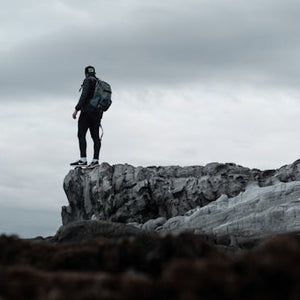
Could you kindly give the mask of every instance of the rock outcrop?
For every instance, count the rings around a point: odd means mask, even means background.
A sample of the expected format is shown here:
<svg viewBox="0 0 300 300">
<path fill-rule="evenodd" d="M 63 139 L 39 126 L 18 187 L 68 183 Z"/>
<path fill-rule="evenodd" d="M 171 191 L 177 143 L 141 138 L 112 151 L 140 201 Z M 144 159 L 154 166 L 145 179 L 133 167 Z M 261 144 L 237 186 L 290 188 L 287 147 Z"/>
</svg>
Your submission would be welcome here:
<svg viewBox="0 0 300 300">
<path fill-rule="evenodd" d="M 60 227 L 57 232 L 55 236 L 51 238 L 50 242 L 61 243 L 70 243 L 90 241 L 98 238 L 98 237 L 110 239 L 127 238 L 131 237 L 148 240 L 151 235 L 152 234 L 145 231 L 132 226 L 119 223 L 103 221 L 83 220 L 85 221 L 76 221 Z"/>
<path fill-rule="evenodd" d="M 170 231 L 186 229 L 194 229 L 196 232 L 213 236 L 220 242 L 225 238 L 229 238 L 231 246 L 240 245 L 250 240 L 261 239 L 270 235 L 291 232 L 300 232 L 300 181 L 285 183 L 279 183 L 275 185 L 261 188 L 257 187 L 252 187 L 241 193 L 237 197 L 229 198 L 224 194 L 220 198 L 204 207 L 191 211 L 185 216 L 179 216 L 171 218 L 161 225 L 157 225 L 153 230 L 166 231 Z M 140 227 L 145 227 L 150 221 Z"/>
<path fill-rule="evenodd" d="M 70 205 L 62 208 L 62 219 L 64 225 L 74 221 L 87 220 L 102 220 L 125 223 L 129 223 L 143 229 L 162 231 L 185 229 L 192 229 L 205 234 L 212 234 L 219 237 L 231 235 L 231 239 L 263 236 L 273 233 L 280 233 L 300 231 L 300 159 L 292 164 L 284 166 L 276 170 L 266 170 L 250 169 L 231 163 L 211 163 L 205 166 L 197 166 L 181 167 L 177 166 L 157 167 L 134 167 L 130 165 L 111 165 L 104 163 L 92 170 L 78 168 L 70 171 L 64 181 L 64 188 Z"/>
</svg>

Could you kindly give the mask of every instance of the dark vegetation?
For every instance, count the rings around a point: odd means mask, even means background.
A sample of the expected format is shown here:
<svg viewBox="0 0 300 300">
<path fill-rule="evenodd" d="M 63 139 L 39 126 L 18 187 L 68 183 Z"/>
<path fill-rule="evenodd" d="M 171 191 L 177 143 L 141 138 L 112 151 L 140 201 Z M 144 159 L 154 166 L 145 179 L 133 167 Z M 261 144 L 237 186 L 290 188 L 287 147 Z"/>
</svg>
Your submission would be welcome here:
<svg viewBox="0 0 300 300">
<path fill-rule="evenodd" d="M 152 237 L 147 241 L 138 237 L 116 238 L 100 237 L 95 240 L 86 241 L 81 243 L 66 243 L 60 244 L 42 240 L 30 241 L 22 240 L 13 236 L 0 236 L 0 299 L 158 299 L 180 299 L 184 300 L 201 299 L 300 299 L 300 240 L 298 235 L 291 235 L 279 236 L 260 244 L 252 249 L 233 253 L 222 251 L 203 237 L 191 234 L 182 234 L 178 236 Z"/>
</svg>

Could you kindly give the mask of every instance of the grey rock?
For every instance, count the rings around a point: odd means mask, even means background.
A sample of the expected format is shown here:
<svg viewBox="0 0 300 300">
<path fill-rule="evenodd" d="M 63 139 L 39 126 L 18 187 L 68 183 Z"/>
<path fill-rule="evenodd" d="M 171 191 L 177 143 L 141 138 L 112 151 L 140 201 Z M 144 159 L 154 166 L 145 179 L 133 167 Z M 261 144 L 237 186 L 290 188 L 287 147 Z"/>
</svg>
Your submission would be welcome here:
<svg viewBox="0 0 300 300">
<path fill-rule="evenodd" d="M 188 229 L 194 229 L 199 233 L 219 237 L 229 236 L 231 240 L 231 244 L 240 244 L 245 241 L 264 238 L 275 234 L 300 232 L 300 181 L 293 181 L 295 182 L 279 183 L 272 186 L 262 187 L 249 187 L 245 192 L 241 192 L 238 196 L 230 198 L 223 194 L 219 199 L 193 212 L 191 215 L 179 216 L 171 218 L 161 226 L 155 229 L 159 231 L 170 231 Z"/>
<path fill-rule="evenodd" d="M 76 221 L 66 225 L 61 226 L 58 230 L 56 234 L 50 241 L 58 243 L 75 242 L 80 242 L 97 239 L 101 238 L 114 239 L 133 237 L 138 237 L 143 238 L 147 237 L 147 232 L 141 230 L 129 225 L 122 224 L 102 221 L 83 220 L 85 221 Z"/>
<path fill-rule="evenodd" d="M 221 208 L 224 210 L 228 209 L 226 205 L 230 198 L 241 200 L 238 195 L 243 192 L 262 187 L 274 186 L 281 182 L 285 183 L 300 180 L 300 159 L 292 164 L 284 166 L 277 170 L 266 170 L 250 169 L 231 163 L 211 163 L 204 166 L 192 166 L 184 167 L 174 166 L 158 167 L 154 166 L 148 167 L 136 167 L 126 164 L 111 165 L 104 163 L 93 169 L 77 169 L 71 170 L 64 180 L 64 188 L 70 205 L 62 207 L 62 220 L 64 225 L 81 220 L 102 220 L 125 223 L 133 223 L 136 227 L 155 228 L 164 225 L 162 220 L 169 219 L 179 216 L 187 217 L 194 214 L 193 209 L 202 208 L 215 201 L 222 195 L 222 200 L 217 208 L 215 203 L 209 206 L 210 211 Z M 158 218 L 165 218 L 158 221 L 152 221 Z"/>
<path fill-rule="evenodd" d="M 160 217 L 156 219 L 152 219 L 143 224 L 142 225 L 141 229 L 146 230 L 152 231 L 156 229 L 157 227 L 161 226 L 167 221 L 166 218 L 162 217 Z"/>
</svg>

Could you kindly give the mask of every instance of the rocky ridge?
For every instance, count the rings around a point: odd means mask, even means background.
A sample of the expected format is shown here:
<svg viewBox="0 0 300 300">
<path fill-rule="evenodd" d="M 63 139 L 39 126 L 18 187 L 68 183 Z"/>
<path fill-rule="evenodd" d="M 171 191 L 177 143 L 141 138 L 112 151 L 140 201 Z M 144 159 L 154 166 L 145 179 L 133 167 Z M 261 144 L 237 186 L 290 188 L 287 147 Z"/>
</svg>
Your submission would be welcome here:
<svg viewBox="0 0 300 300">
<path fill-rule="evenodd" d="M 136 167 L 126 164 L 111 165 L 104 163 L 92 170 L 84 169 L 77 169 L 71 170 L 64 180 L 64 188 L 70 205 L 62 208 L 62 219 L 64 225 L 75 221 L 86 220 L 102 220 L 115 222 L 128 223 L 142 229 L 161 231 L 171 231 L 185 229 L 221 237 L 230 235 L 231 243 L 236 239 L 253 238 L 274 233 L 300 232 L 300 159 L 291 164 L 275 170 L 268 170 L 250 169 L 231 163 L 211 163 L 205 166 L 195 166 L 181 167 L 177 166 L 155 167 Z"/>
</svg>

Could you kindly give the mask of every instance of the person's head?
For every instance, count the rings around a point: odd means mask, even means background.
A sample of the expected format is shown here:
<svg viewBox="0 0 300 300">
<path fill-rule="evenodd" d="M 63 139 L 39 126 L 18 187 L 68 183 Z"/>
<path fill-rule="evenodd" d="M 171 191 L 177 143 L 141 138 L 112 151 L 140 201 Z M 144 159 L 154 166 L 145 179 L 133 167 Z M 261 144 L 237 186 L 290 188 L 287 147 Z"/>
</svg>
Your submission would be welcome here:
<svg viewBox="0 0 300 300">
<path fill-rule="evenodd" d="M 93 66 L 87 66 L 85 69 L 85 76 L 89 76 L 94 75 L 96 74 L 95 69 Z"/>
</svg>

